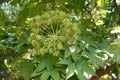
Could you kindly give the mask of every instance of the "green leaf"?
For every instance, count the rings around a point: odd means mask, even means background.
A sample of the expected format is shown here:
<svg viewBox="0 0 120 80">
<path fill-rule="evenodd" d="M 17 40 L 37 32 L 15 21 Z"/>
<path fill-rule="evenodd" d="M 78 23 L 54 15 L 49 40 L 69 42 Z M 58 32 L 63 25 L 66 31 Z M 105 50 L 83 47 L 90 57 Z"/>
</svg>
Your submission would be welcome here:
<svg viewBox="0 0 120 80">
<path fill-rule="evenodd" d="M 32 73 L 31 77 L 35 77 L 41 74 L 42 74 L 42 72 L 34 73 L 36 72 Z"/>
<path fill-rule="evenodd" d="M 75 70 L 75 72 L 79 80 L 86 80 L 85 76 L 82 74 L 84 74 L 82 70 L 81 69 L 77 67 Z"/>
<path fill-rule="evenodd" d="M 49 70 L 51 70 L 51 67 L 56 64 L 56 60 L 57 62 L 56 57 L 53 56 L 49 54 L 47 54 L 41 57 L 40 58 L 40 62 L 36 68 L 33 74 L 32 73 L 32 77 L 35 77 L 38 73 L 41 74 L 40 72 L 46 68 Z"/>
<path fill-rule="evenodd" d="M 109 46 L 110 42 L 106 41 L 104 41 L 98 44 L 98 45 L 101 49 L 105 49 Z"/>
<path fill-rule="evenodd" d="M 81 56 L 80 54 L 76 54 L 76 53 L 72 55 L 71 56 L 73 61 L 74 59 L 74 62 L 76 62 L 80 60 Z"/>
<path fill-rule="evenodd" d="M 43 71 L 43 72 L 40 80 L 48 80 L 48 79 L 50 75 L 50 73 L 46 70 Z"/>
<path fill-rule="evenodd" d="M 49 67 L 55 65 L 57 61 L 57 58 L 56 57 L 49 54 L 46 54 L 44 58 L 43 56 L 43 60 L 41 60 L 41 61 L 45 60 L 46 66 L 47 67 Z"/>
<path fill-rule="evenodd" d="M 95 71 L 91 68 L 93 67 L 90 67 L 88 63 L 86 62 L 88 61 L 84 61 L 79 65 L 78 63 L 79 68 L 80 66 L 82 70 L 92 75 L 95 75 Z"/>
<path fill-rule="evenodd" d="M 69 57 L 71 54 L 70 50 L 66 49 L 65 52 L 65 58 Z"/>
<path fill-rule="evenodd" d="M 58 62 L 59 64 L 63 64 L 68 65 L 72 63 L 71 59 L 64 59 Z"/>
<path fill-rule="evenodd" d="M 42 70 L 46 67 L 46 65 L 45 61 L 44 61 L 40 63 L 35 71 L 38 72 Z"/>
<path fill-rule="evenodd" d="M 102 67 L 104 67 L 104 64 L 101 59 L 100 59 L 94 54 L 84 50 L 82 53 L 83 56 L 88 57 L 88 58 L 92 64 L 96 64 L 95 63 L 101 66 Z"/>
<path fill-rule="evenodd" d="M 22 69 L 20 71 L 18 75 L 19 76 L 24 76 L 25 80 L 29 80 L 31 77 L 33 66 L 32 66 L 30 61 L 24 61 L 19 64 Z"/>
<path fill-rule="evenodd" d="M 13 5 L 15 5 L 19 3 L 21 1 L 17 0 L 12 0 L 10 4 Z"/>
<path fill-rule="evenodd" d="M 100 7 L 104 6 L 103 7 L 108 5 L 109 1 L 110 0 L 98 0 L 98 6 Z"/>
<path fill-rule="evenodd" d="M 69 64 L 66 70 L 66 79 L 68 79 L 74 75 L 75 66 L 72 62 L 72 64 Z"/>
<path fill-rule="evenodd" d="M 117 55 L 116 61 L 119 65 L 120 63 L 120 55 Z"/>
<path fill-rule="evenodd" d="M 107 48 L 107 51 L 114 54 L 119 54 L 120 52 L 120 48 L 118 47 L 116 46 L 118 45 L 112 45 L 111 47 Z"/>
<path fill-rule="evenodd" d="M 50 72 L 51 76 L 54 80 L 60 80 L 60 78 L 59 71 L 58 71 L 54 69 L 54 70 Z"/>
<path fill-rule="evenodd" d="M 35 70 L 32 75 L 32 77 L 34 77 L 42 73 L 39 72 L 42 71 L 46 66 L 46 62 L 44 61 L 40 63 L 39 64 Z"/>
<path fill-rule="evenodd" d="M 75 71 L 76 74 L 80 80 L 85 80 L 85 77 L 83 72 L 87 72 L 88 74 L 95 75 L 95 73 L 93 69 L 91 68 L 87 62 L 88 60 L 85 58 L 81 58 L 79 62 L 77 64 Z"/>
<path fill-rule="evenodd" d="M 16 52 L 23 53 L 27 51 L 28 47 L 29 47 L 31 46 L 27 45 L 28 41 L 28 38 L 30 34 L 30 31 L 28 31 L 24 32 L 24 33 L 20 39 L 15 42 L 16 44 L 17 42 L 17 46 L 15 47 L 16 51 Z M 25 47 L 25 45 L 26 45 L 26 46 Z"/>
<path fill-rule="evenodd" d="M 120 45 L 118 44 L 111 44 L 113 45 L 109 46 L 106 50 L 111 53 L 116 54 L 120 54 Z"/>
<path fill-rule="evenodd" d="M 95 53 L 96 49 L 92 47 L 88 47 L 87 49 L 90 53 L 95 54 L 96 52 Z"/>
</svg>

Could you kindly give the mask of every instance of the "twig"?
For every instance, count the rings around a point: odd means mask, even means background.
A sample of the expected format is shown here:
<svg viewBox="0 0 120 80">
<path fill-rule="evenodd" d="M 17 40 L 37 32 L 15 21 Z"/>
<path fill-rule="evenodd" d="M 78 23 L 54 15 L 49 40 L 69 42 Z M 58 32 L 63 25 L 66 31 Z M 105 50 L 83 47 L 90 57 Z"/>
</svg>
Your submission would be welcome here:
<svg viewBox="0 0 120 80">
<path fill-rule="evenodd" d="M 90 80 L 98 80 L 103 76 L 106 74 L 110 73 L 110 71 L 111 71 L 115 68 L 119 67 L 120 65 L 117 65 L 116 63 L 109 66 L 109 65 L 104 66 L 107 68 L 103 69 L 103 68 L 101 69 L 97 69 L 96 72 L 96 76 L 92 76 Z"/>
</svg>

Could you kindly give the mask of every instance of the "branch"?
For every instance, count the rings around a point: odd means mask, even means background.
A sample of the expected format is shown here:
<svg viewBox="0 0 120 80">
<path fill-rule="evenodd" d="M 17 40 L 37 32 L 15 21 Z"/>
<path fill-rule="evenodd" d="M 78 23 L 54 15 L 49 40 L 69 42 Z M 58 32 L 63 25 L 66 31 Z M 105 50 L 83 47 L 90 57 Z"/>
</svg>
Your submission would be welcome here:
<svg viewBox="0 0 120 80">
<path fill-rule="evenodd" d="M 109 72 L 113 70 L 113 69 L 118 67 L 119 66 L 120 66 L 119 64 L 118 66 L 116 63 L 109 66 L 107 64 L 105 67 L 107 68 L 103 69 L 100 69 L 96 70 L 96 76 L 92 76 L 90 80 L 100 80 L 101 77 L 108 73 L 111 73 Z"/>
<path fill-rule="evenodd" d="M 3 2 L 8 2 L 12 0 L 10 0 L 3 0 Z"/>
</svg>

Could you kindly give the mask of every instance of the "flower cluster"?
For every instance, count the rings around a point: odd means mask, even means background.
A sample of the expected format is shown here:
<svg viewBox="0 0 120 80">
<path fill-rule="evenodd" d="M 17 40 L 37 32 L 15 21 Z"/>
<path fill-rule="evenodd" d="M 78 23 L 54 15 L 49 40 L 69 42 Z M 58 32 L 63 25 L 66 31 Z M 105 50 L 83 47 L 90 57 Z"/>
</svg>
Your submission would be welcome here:
<svg viewBox="0 0 120 80">
<path fill-rule="evenodd" d="M 52 54 L 53 56 L 57 56 L 59 55 L 61 50 L 64 50 L 65 46 L 66 45 L 70 45 L 74 44 L 77 38 L 77 33 L 78 35 L 79 31 L 75 25 L 70 21 L 70 17 L 69 14 L 66 13 L 62 11 L 50 11 L 48 12 L 47 12 L 40 16 L 39 15 L 30 19 L 29 24 L 29 26 L 31 30 L 31 34 L 28 40 L 31 43 L 33 47 L 34 48 L 29 50 L 29 51 L 36 54 L 40 55 L 44 55 L 46 53 Z"/>
</svg>

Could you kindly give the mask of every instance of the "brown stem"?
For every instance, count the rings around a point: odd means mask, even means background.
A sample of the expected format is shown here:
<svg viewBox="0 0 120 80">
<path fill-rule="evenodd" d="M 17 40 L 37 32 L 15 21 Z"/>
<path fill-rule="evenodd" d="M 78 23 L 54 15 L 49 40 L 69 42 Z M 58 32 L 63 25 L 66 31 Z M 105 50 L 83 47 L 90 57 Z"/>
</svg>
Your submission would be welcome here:
<svg viewBox="0 0 120 80">
<path fill-rule="evenodd" d="M 9 2 L 11 0 L 3 0 L 3 2 Z"/>
<path fill-rule="evenodd" d="M 112 0 L 114 1 L 115 8 L 118 13 L 119 17 L 120 15 L 120 9 L 117 4 L 116 0 Z"/>
<path fill-rule="evenodd" d="M 105 69 L 102 69 L 104 68 L 96 70 L 96 76 L 92 76 L 90 80 L 98 80 L 103 76 L 108 73 L 111 73 L 109 72 L 113 70 L 113 69 L 118 67 L 120 65 L 114 64 L 113 64 L 109 66 L 107 64 Z"/>
</svg>

